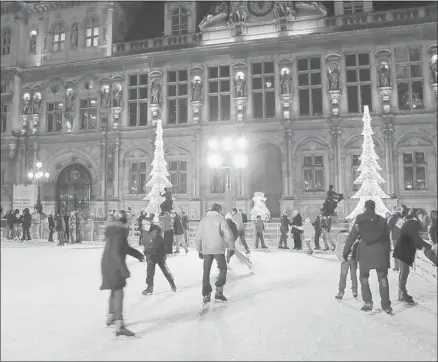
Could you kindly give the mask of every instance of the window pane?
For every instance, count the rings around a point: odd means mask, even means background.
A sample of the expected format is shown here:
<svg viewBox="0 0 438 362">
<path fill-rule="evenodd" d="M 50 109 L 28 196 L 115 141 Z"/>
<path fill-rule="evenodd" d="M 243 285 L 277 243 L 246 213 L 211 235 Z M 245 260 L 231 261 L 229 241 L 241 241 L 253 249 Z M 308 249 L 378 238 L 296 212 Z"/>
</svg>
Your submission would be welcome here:
<svg viewBox="0 0 438 362">
<path fill-rule="evenodd" d="M 407 49 L 405 48 L 395 48 L 394 51 L 395 55 L 395 59 L 396 63 L 403 62 L 407 62 L 408 60 L 408 56 Z"/>
<path fill-rule="evenodd" d="M 366 81 L 370 81 L 370 69 L 360 69 L 359 72 L 359 78 L 361 82 Z"/>
<path fill-rule="evenodd" d="M 172 170 L 177 171 L 178 169 L 178 162 L 176 161 L 170 161 L 169 164 L 169 170 Z"/>
<path fill-rule="evenodd" d="M 220 69 L 220 76 L 221 78 L 225 78 L 230 77 L 230 67 L 228 66 L 221 66 Z"/>
<path fill-rule="evenodd" d="M 48 103 L 48 111 L 53 111 L 55 106 L 55 103 Z M 83 101 L 81 99 L 80 103 L 82 104 Z M 82 106 L 81 107 L 82 109 Z"/>
<path fill-rule="evenodd" d="M 230 120 L 230 95 L 221 95 L 221 115 L 220 120 Z"/>
<path fill-rule="evenodd" d="M 312 157 L 310 156 L 304 156 L 304 165 L 307 166 L 311 166 L 312 164 Z"/>
<path fill-rule="evenodd" d="M 252 89 L 254 89 L 258 90 L 263 88 L 263 85 L 262 78 L 253 78 L 252 81 Z"/>
<path fill-rule="evenodd" d="M 373 108 L 372 106 L 371 87 L 371 85 L 362 85 L 360 86 L 361 94 L 361 113 L 364 105 L 368 105 L 371 112 Z"/>
<path fill-rule="evenodd" d="M 139 192 L 141 193 L 145 193 L 146 191 L 146 184 L 147 176 L 146 174 L 142 174 L 140 175 L 140 179 Z"/>
<path fill-rule="evenodd" d="M 98 28 L 94 28 L 93 30 L 93 34 L 94 36 L 98 36 L 98 33 L 99 29 Z"/>
<path fill-rule="evenodd" d="M 321 73 L 319 72 L 315 73 L 311 73 L 311 85 L 321 85 Z"/>
<path fill-rule="evenodd" d="M 264 73 L 266 74 L 270 74 L 274 73 L 274 63 L 272 62 L 265 62 L 264 65 Z"/>
<path fill-rule="evenodd" d="M 140 74 L 139 77 L 139 84 L 142 85 L 148 85 L 148 75 L 146 74 Z"/>
<path fill-rule="evenodd" d="M 315 160 L 314 164 L 317 165 L 323 165 L 323 156 L 315 156 Z"/>
<path fill-rule="evenodd" d="M 304 116 L 309 115 L 310 115 L 309 93 L 309 90 L 307 89 L 303 89 L 299 90 L 299 95 L 300 115 Z"/>
<path fill-rule="evenodd" d="M 130 75 L 129 78 L 129 85 L 132 86 L 136 86 L 137 84 L 137 75 Z"/>
<path fill-rule="evenodd" d="M 410 74 L 411 78 L 423 77 L 422 76 L 422 64 L 413 64 L 415 65 L 410 65 Z"/>
<path fill-rule="evenodd" d="M 324 190 L 324 170 L 321 168 L 319 168 L 315 170 L 315 178 L 314 189 L 317 190 Z"/>
<path fill-rule="evenodd" d="M 360 54 L 358 55 L 359 61 L 359 66 L 370 65 L 370 59 L 369 54 Z"/>
<path fill-rule="evenodd" d="M 357 74 L 356 69 L 351 69 L 353 70 L 347 70 L 347 82 L 357 82 Z"/>
<path fill-rule="evenodd" d="M 416 166 L 416 189 L 418 190 L 422 190 L 426 189 L 426 167 L 424 166 Z"/>
<path fill-rule="evenodd" d="M 399 109 L 402 110 L 409 110 L 410 108 L 410 98 L 409 87 L 408 83 L 403 82 L 399 82 L 398 85 L 398 95 Z"/>
<path fill-rule="evenodd" d="M 346 55 L 345 58 L 346 66 L 349 67 L 356 66 L 356 55 L 354 54 L 349 54 L 351 55 Z"/>
<path fill-rule="evenodd" d="M 138 189 L 137 174 L 131 174 L 131 186 L 130 193 L 132 194 L 136 194 L 138 193 Z"/>
<path fill-rule="evenodd" d="M 93 46 L 97 46 L 98 44 L 98 38 L 94 38 L 93 41 Z"/>
<path fill-rule="evenodd" d="M 218 100 L 218 96 L 209 96 L 209 121 L 217 121 L 218 119 L 218 113 L 219 107 Z"/>
<path fill-rule="evenodd" d="M 176 71 L 169 71 L 168 74 L 168 82 L 176 82 Z"/>
<path fill-rule="evenodd" d="M 358 98 L 358 88 L 355 84 L 351 86 L 347 86 L 348 109 L 349 114 L 350 113 L 358 113 L 359 111 Z"/>
<path fill-rule="evenodd" d="M 180 96 L 187 95 L 188 93 L 188 85 L 186 84 L 179 84 L 178 87 L 178 95 Z"/>
<path fill-rule="evenodd" d="M 313 176 L 312 169 L 304 169 L 303 172 L 304 190 L 312 190 L 313 188 Z"/>
<path fill-rule="evenodd" d="M 179 188 L 178 192 L 181 193 L 187 193 L 187 173 L 179 173 Z"/>
<path fill-rule="evenodd" d="M 137 124 L 137 103 L 129 103 L 129 125 L 132 126 L 136 126 Z"/>
<path fill-rule="evenodd" d="M 212 68 L 208 68 L 208 77 L 211 78 L 218 78 L 218 68 L 216 67 L 210 67 Z"/>
<path fill-rule="evenodd" d="M 187 169 L 187 161 L 179 161 L 179 170 L 186 171 Z"/>
<path fill-rule="evenodd" d="M 308 70 L 308 60 L 306 59 L 298 59 L 297 68 L 298 66 L 298 71 L 304 71 Z"/>
<path fill-rule="evenodd" d="M 59 112 L 57 112 L 55 116 L 56 120 L 55 126 L 55 130 L 58 132 L 62 130 L 62 114 Z"/>
<path fill-rule="evenodd" d="M 90 47 L 92 43 L 91 44 L 91 39 L 89 38 L 87 39 L 86 40 L 86 47 Z"/>
<path fill-rule="evenodd" d="M 412 108 L 415 109 L 420 109 L 424 108 L 423 99 L 423 81 L 416 81 L 412 82 Z"/>
<path fill-rule="evenodd" d="M 168 102 L 168 123 L 171 124 L 176 124 L 176 116 L 177 118 L 176 111 L 176 100 L 174 99 L 169 99 Z"/>
<path fill-rule="evenodd" d="M 56 34 L 54 36 L 54 42 L 58 42 L 59 38 L 59 36 L 60 35 Z"/>
<path fill-rule="evenodd" d="M 322 113 L 322 90 L 321 88 L 311 89 L 312 95 L 312 109 L 313 115 L 321 115 Z"/>
<path fill-rule="evenodd" d="M 187 70 L 179 70 L 178 73 L 178 80 L 181 81 L 187 81 L 188 74 Z"/>
<path fill-rule="evenodd" d="M 413 179 L 413 167 L 411 166 L 409 167 L 404 167 L 404 181 L 405 189 L 407 190 L 411 190 L 414 188 Z"/>
<path fill-rule="evenodd" d="M 415 159 L 416 163 L 424 163 L 425 161 L 425 156 L 424 152 L 415 152 Z"/>
<path fill-rule="evenodd" d="M 409 48 L 409 59 L 411 62 L 414 61 L 421 61 L 421 52 L 420 48 Z"/>
<path fill-rule="evenodd" d="M 53 126 L 53 114 L 48 114 L 47 117 L 47 127 L 49 132 L 52 132 L 54 127 Z"/>
<path fill-rule="evenodd" d="M 176 90 L 176 85 L 168 85 L 168 92 L 167 96 L 169 97 L 173 97 L 177 95 Z"/>
<path fill-rule="evenodd" d="M 216 81 L 211 82 L 210 80 L 209 85 L 209 93 L 217 93 L 218 91 L 218 82 Z"/>
<path fill-rule="evenodd" d="M 253 114 L 254 118 L 258 119 L 262 119 L 263 117 L 263 93 L 253 93 Z"/>
<path fill-rule="evenodd" d="M 177 193 L 178 181 L 178 176 L 177 172 L 171 172 L 170 175 L 170 181 L 172 184 L 173 185 L 172 190 L 173 193 Z"/>
<path fill-rule="evenodd" d="M 135 88 L 133 89 L 129 89 L 129 99 L 132 100 L 136 100 L 137 98 L 137 89 Z"/>
<path fill-rule="evenodd" d="M 252 74 L 256 75 L 257 74 L 262 74 L 262 64 L 260 63 L 252 63 Z"/>
<path fill-rule="evenodd" d="M 264 85 L 265 89 L 273 89 L 274 87 L 274 77 L 272 76 L 265 76 L 264 79 Z"/>
<path fill-rule="evenodd" d="M 411 153 L 404 153 L 403 156 L 403 163 L 406 164 L 412 164 L 413 162 L 413 157 Z"/>
<path fill-rule="evenodd" d="M 179 123 L 187 123 L 188 117 L 188 102 L 187 98 L 180 98 L 179 100 L 178 98 L 179 114 Z"/>
<path fill-rule="evenodd" d="M 275 118 L 275 92 L 266 92 L 265 95 L 265 102 L 266 100 L 265 106 L 266 118 Z"/>
<path fill-rule="evenodd" d="M 131 166 L 131 171 L 133 172 L 137 172 L 138 168 L 138 164 L 136 163 L 132 163 Z"/>
<path fill-rule="evenodd" d="M 140 126 L 144 126 L 147 125 L 147 118 L 148 114 L 147 113 L 148 109 L 147 104 L 146 102 L 142 102 L 140 103 L 139 104 L 139 108 L 140 112 L 139 117 L 139 124 Z"/>
<path fill-rule="evenodd" d="M 139 90 L 139 97 L 137 98 L 142 99 L 147 99 L 147 87 L 140 87 Z"/>
<path fill-rule="evenodd" d="M 407 65 L 396 65 L 396 75 L 397 79 L 402 79 L 409 78 L 408 67 Z"/>
<path fill-rule="evenodd" d="M 309 84 L 309 75 L 307 73 L 303 73 L 298 75 L 298 85 L 301 86 L 308 86 Z"/>
<path fill-rule="evenodd" d="M 353 180 L 352 178 L 353 184 L 353 190 L 358 190 L 360 188 L 360 184 L 355 184 L 354 181 L 359 177 L 360 173 L 359 171 L 358 173 L 358 167 L 356 166 L 354 167 L 353 168 Z"/>
<path fill-rule="evenodd" d="M 321 69 L 321 59 L 319 58 L 311 58 L 310 61 L 310 69 L 313 70 Z"/>
<path fill-rule="evenodd" d="M 229 92 L 230 90 L 230 81 L 228 80 L 224 80 L 220 81 L 220 91 L 223 92 Z"/>
<path fill-rule="evenodd" d="M 87 28 L 86 31 L 86 36 L 89 37 L 90 37 L 92 33 L 92 29 L 91 28 Z"/>
</svg>

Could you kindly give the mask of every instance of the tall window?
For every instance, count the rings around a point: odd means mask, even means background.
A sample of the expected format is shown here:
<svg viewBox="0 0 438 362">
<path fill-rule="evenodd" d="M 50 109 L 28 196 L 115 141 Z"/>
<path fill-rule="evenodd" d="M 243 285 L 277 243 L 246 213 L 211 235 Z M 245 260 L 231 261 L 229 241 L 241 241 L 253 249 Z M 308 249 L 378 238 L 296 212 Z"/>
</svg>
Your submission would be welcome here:
<svg viewBox="0 0 438 362">
<path fill-rule="evenodd" d="M 364 11 L 363 6 L 363 1 L 343 1 L 344 13 L 344 15 L 349 15 L 357 13 L 361 13 Z"/>
<path fill-rule="evenodd" d="M 1 133 L 5 133 L 6 132 L 7 124 L 8 106 L 7 104 L 1 104 Z"/>
<path fill-rule="evenodd" d="M 348 110 L 349 113 L 363 113 L 363 105 L 368 105 L 371 111 L 372 109 L 371 91 L 370 62 L 370 57 L 368 53 L 362 53 L 360 54 L 349 54 L 345 56 L 347 88 Z"/>
<path fill-rule="evenodd" d="M 65 41 L 65 32 L 61 23 L 59 23 L 55 25 L 53 32 L 53 37 L 52 50 L 55 51 L 60 51 L 64 49 Z"/>
<path fill-rule="evenodd" d="M 36 54 L 36 39 L 37 39 L 36 35 L 32 36 L 31 36 L 29 40 L 29 53 L 34 54 Z"/>
<path fill-rule="evenodd" d="M 226 183 L 226 178 L 224 172 L 224 170 L 218 169 L 214 169 L 213 171 L 212 169 L 211 188 L 211 193 L 215 193 L 216 194 L 221 193 L 225 193 Z"/>
<path fill-rule="evenodd" d="M 130 75 L 129 78 L 128 96 L 129 116 L 129 126 L 133 127 L 138 126 L 147 126 L 148 110 L 148 74 L 138 74 L 136 75 Z"/>
<path fill-rule="evenodd" d="M 298 59 L 297 65 L 298 69 L 299 106 L 299 113 L 301 116 L 320 115 L 323 113 L 322 106 L 322 80 L 321 76 L 322 72 L 321 67 L 321 61 L 320 57 L 311 57 L 313 58 Z"/>
<path fill-rule="evenodd" d="M 47 131 L 50 132 L 60 132 L 62 129 L 62 109 L 59 104 L 63 103 L 59 101 L 56 101 L 52 102 L 47 102 Z"/>
<path fill-rule="evenodd" d="M 358 169 L 360 165 L 360 155 L 353 155 L 352 158 L 352 177 L 353 190 L 356 191 L 360 188 L 361 185 L 359 184 L 355 184 L 354 182 L 358 177 L 360 174 L 360 172 L 358 172 Z"/>
<path fill-rule="evenodd" d="M 171 192 L 177 194 L 187 194 L 187 161 L 170 161 L 169 166 L 170 180 L 173 186 Z"/>
<path fill-rule="evenodd" d="M 324 186 L 324 173 L 323 156 L 304 156 L 303 173 L 304 187 L 304 191 L 324 191 L 325 187 Z"/>
<path fill-rule="evenodd" d="M 424 108 L 423 99 L 423 76 L 421 54 L 421 47 L 416 48 L 395 48 L 396 77 L 397 81 L 399 109 L 401 110 L 411 110 Z"/>
<path fill-rule="evenodd" d="M 178 124 L 187 123 L 188 119 L 188 70 L 179 70 L 177 71 L 168 71 L 167 74 L 167 91 L 168 113 L 168 124 Z"/>
<path fill-rule="evenodd" d="M 179 6 L 172 11 L 171 20 L 171 34 L 174 35 L 187 34 L 188 32 L 188 12 L 186 8 L 182 6 Z"/>
<path fill-rule="evenodd" d="M 11 46 L 11 36 L 12 34 L 10 29 L 8 28 L 7 28 L 2 31 L 2 55 L 6 55 L 10 54 Z"/>
<path fill-rule="evenodd" d="M 230 120 L 230 66 L 216 66 L 208 68 L 208 93 L 209 121 L 219 121 Z"/>
<path fill-rule="evenodd" d="M 275 118 L 275 85 L 274 62 L 258 62 L 256 63 L 252 63 L 252 91 L 253 117 L 256 119 L 271 118 Z"/>
<path fill-rule="evenodd" d="M 405 190 L 427 190 L 427 176 L 426 167 L 427 165 L 424 152 L 412 152 L 410 153 L 404 153 L 403 156 L 404 180 L 404 184 Z"/>
<path fill-rule="evenodd" d="M 131 162 L 130 167 L 130 173 L 129 177 L 130 183 L 130 194 L 144 194 L 146 191 L 147 176 L 146 173 L 146 162 Z"/>
<path fill-rule="evenodd" d="M 81 130 L 93 129 L 97 129 L 97 98 L 89 98 L 87 99 L 80 99 L 80 126 L 79 124 Z"/>
<path fill-rule="evenodd" d="M 86 47 L 93 47 L 98 46 L 99 25 L 98 24 L 97 20 L 94 18 L 90 18 L 86 26 L 85 37 L 85 43 Z"/>
</svg>

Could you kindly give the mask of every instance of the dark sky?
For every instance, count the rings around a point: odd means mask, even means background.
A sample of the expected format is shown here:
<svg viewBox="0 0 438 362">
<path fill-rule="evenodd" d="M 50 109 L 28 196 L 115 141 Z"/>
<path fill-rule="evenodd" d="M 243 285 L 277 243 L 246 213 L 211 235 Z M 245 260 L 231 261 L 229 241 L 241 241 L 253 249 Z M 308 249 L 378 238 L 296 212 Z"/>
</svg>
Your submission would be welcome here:
<svg viewBox="0 0 438 362">
<path fill-rule="evenodd" d="M 122 3 L 127 12 L 128 18 L 128 24 L 132 24 L 127 35 L 127 41 L 158 37 L 163 36 L 164 30 L 164 6 L 165 2 L 161 1 L 140 1 L 138 2 L 124 2 Z M 423 6 L 435 3 L 434 1 L 374 1 L 373 7 L 376 11 Z M 208 11 L 210 5 L 214 1 L 200 1 L 197 21 L 198 25 L 200 21 Z M 333 15 L 334 11 L 334 1 L 320 1 L 327 8 L 329 15 Z"/>
</svg>

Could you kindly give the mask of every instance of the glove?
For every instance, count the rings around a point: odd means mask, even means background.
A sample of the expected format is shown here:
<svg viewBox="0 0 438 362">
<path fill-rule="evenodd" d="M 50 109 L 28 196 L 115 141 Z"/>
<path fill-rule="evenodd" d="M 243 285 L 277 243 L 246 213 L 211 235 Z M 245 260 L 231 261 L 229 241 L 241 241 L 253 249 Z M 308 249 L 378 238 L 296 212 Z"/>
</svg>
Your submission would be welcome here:
<svg viewBox="0 0 438 362">
<path fill-rule="evenodd" d="M 204 259 L 203 253 L 202 252 L 198 252 L 198 255 L 200 259 Z"/>
</svg>

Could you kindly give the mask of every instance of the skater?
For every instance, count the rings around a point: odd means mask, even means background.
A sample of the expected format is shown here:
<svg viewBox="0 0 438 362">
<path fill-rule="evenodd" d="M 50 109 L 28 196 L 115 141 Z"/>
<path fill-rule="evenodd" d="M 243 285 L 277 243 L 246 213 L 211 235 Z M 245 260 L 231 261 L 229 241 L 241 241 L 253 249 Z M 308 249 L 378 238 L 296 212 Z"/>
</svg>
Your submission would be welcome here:
<svg viewBox="0 0 438 362">
<path fill-rule="evenodd" d="M 333 252 L 334 251 L 336 247 L 333 241 L 332 242 L 331 229 L 331 217 L 329 216 L 322 216 L 322 232 L 323 240 L 325 247 L 322 251 L 328 251 L 330 250 L 329 243 L 332 248 Z M 323 213 L 322 209 L 321 212 Z"/>
<path fill-rule="evenodd" d="M 428 228 L 427 227 L 429 240 L 433 245 L 435 245 L 437 244 L 437 218 L 438 214 L 437 210 L 432 210 L 430 213 L 430 222 Z"/>
<path fill-rule="evenodd" d="M 302 232 L 302 227 L 303 223 L 302 222 L 302 218 L 298 210 L 294 210 L 292 213 L 292 221 L 291 226 L 292 224 L 292 229 L 291 231 L 293 236 L 294 242 L 294 246 L 293 250 L 301 250 L 302 248 L 301 236 Z"/>
<path fill-rule="evenodd" d="M 124 292 L 123 290 L 126 285 L 126 280 L 131 276 L 126 264 L 126 255 L 131 255 L 135 257 L 140 261 L 144 260 L 143 255 L 135 249 L 129 246 L 128 241 L 129 229 L 128 220 L 126 212 L 122 210 L 119 215 L 109 222 L 105 230 L 105 235 L 106 243 L 101 262 L 102 280 L 101 290 L 111 290 L 109 301 L 109 309 L 106 324 L 108 326 L 116 324 L 116 336 L 122 335 L 131 337 L 136 335 L 131 331 L 125 328 L 123 317 L 123 304 Z"/>
<path fill-rule="evenodd" d="M 144 295 L 149 295 L 153 293 L 155 269 L 157 264 L 159 266 L 170 285 L 173 292 L 177 289 L 172 275 L 166 263 L 166 246 L 159 226 L 154 224 L 152 218 L 145 218 L 142 222 L 142 237 L 144 248 L 144 254 L 146 258 L 147 268 L 147 273 L 146 282 L 147 288 L 141 293 Z"/>
<path fill-rule="evenodd" d="M 390 232 L 390 235 L 393 249 L 394 249 L 398 240 L 400 236 L 400 229 L 403 223 L 404 217 L 408 214 L 409 210 L 405 205 L 402 205 L 400 209 L 390 216 L 387 221 Z M 400 263 L 398 259 L 394 258 L 394 264 L 393 271 L 399 271 L 400 267 Z"/>
<path fill-rule="evenodd" d="M 313 226 L 311 223 L 310 218 L 306 217 L 303 227 L 303 236 L 308 250 L 307 254 L 312 256 L 313 252 L 310 242 L 315 239 L 315 231 Z"/>
<path fill-rule="evenodd" d="M 6 223 L 7 227 L 6 232 L 6 238 L 9 240 L 13 239 L 14 231 L 14 219 L 15 219 L 14 215 L 13 210 L 9 210 L 6 214 L 5 219 L 6 217 Z"/>
<path fill-rule="evenodd" d="M 400 264 L 398 300 L 411 304 L 415 304 L 412 296 L 408 294 L 406 286 L 410 270 L 415 260 L 416 250 L 424 249 L 424 253 L 436 266 L 436 257 L 432 250 L 432 246 L 423 240 L 420 235 L 421 227 L 421 223 L 426 214 L 423 209 L 417 209 L 413 208 L 409 212 L 400 230 L 400 236 L 394 249 L 393 256 L 399 260 Z"/>
<path fill-rule="evenodd" d="M 240 213 L 238 213 L 236 208 L 232 208 L 232 219 L 235 223 L 237 227 L 238 232 L 238 236 L 240 240 L 246 251 L 246 254 L 250 254 L 250 250 L 246 241 L 245 234 L 245 225 L 243 221 L 242 216 Z"/>
<path fill-rule="evenodd" d="M 212 288 L 210 282 L 210 273 L 213 260 L 214 258 L 217 262 L 220 270 L 218 278 L 215 284 L 216 288 L 215 299 L 219 301 L 228 301 L 223 292 L 223 288 L 226 282 L 227 266 L 225 255 L 225 249 L 234 250 L 235 248 L 232 232 L 224 218 L 221 214 L 222 208 L 220 205 L 215 203 L 207 214 L 200 222 L 196 236 L 196 247 L 200 258 L 203 259 L 203 284 L 202 288 L 203 304 L 210 303 Z"/>
<path fill-rule="evenodd" d="M 359 273 L 361 285 L 361 293 L 364 304 L 361 310 L 366 311 L 371 311 L 373 307 L 372 295 L 369 284 L 370 269 L 376 269 L 381 300 L 381 308 L 388 314 L 392 314 L 391 302 L 389 294 L 388 273 L 390 266 L 390 239 L 388 226 L 384 218 L 375 213 L 375 202 L 368 199 L 365 203 L 365 211 L 357 216 L 353 226 L 348 236 L 347 241 L 343 250 L 343 259 L 348 260 L 354 243 L 358 237 L 362 238 L 359 242 L 358 253 Z"/>
<path fill-rule="evenodd" d="M 260 239 L 262 249 L 267 249 L 267 247 L 265 244 L 264 239 L 264 235 L 265 227 L 260 215 L 257 215 L 257 218 L 255 224 L 256 237 L 255 248 L 258 249 L 258 244 Z"/>
<path fill-rule="evenodd" d="M 22 241 L 26 240 L 31 241 L 30 233 L 30 229 L 32 221 L 32 217 L 30 213 L 29 208 L 25 208 L 23 211 L 22 220 L 22 226 L 23 232 L 22 237 Z"/>
<path fill-rule="evenodd" d="M 188 235 L 189 231 L 189 220 L 185 212 L 183 211 L 181 211 L 181 220 L 183 225 L 184 231 L 185 244 L 188 246 L 189 246 L 189 239 Z"/>
<path fill-rule="evenodd" d="M 225 216 L 225 219 L 232 233 L 234 242 L 236 242 L 238 235 L 237 227 L 233 220 L 232 221 L 232 217 L 231 213 L 228 212 Z M 235 254 L 235 250 L 231 250 L 227 249 L 226 254 L 226 258 L 227 264 L 229 264 L 231 257 Z"/>
<path fill-rule="evenodd" d="M 19 210 L 17 209 L 16 209 L 13 214 L 13 218 L 12 220 L 13 224 L 14 236 L 14 241 L 20 241 L 20 225 L 22 221 Z"/>
<path fill-rule="evenodd" d="M 322 229 L 322 222 L 321 215 L 317 215 L 315 219 L 312 223 L 312 224 L 314 227 L 315 232 L 314 243 L 315 246 L 314 247 L 315 250 L 320 250 L 319 240 L 321 235 Z"/>
<path fill-rule="evenodd" d="M 68 243 L 69 243 L 70 237 L 70 233 L 69 222 L 70 214 L 69 212 L 65 212 L 63 217 L 64 219 L 64 241 Z"/>
<path fill-rule="evenodd" d="M 326 216 L 332 216 L 339 202 L 343 200 L 343 194 L 336 193 L 333 189 L 333 185 L 329 185 L 329 189 L 327 192 L 326 199 L 323 205 L 323 215 Z M 337 200 L 334 198 L 337 197 Z"/>
<path fill-rule="evenodd" d="M 72 212 L 69 219 L 69 228 L 70 240 L 70 244 L 73 244 L 77 242 L 79 238 L 77 237 L 78 231 L 78 212 L 76 211 L 72 211 Z M 68 244 L 68 239 L 67 242 Z"/>
<path fill-rule="evenodd" d="M 177 213 L 178 212 L 174 211 L 172 213 L 173 224 L 174 236 L 175 243 L 176 245 L 176 249 L 175 253 L 179 254 L 180 252 L 180 244 L 184 247 L 186 255 L 189 252 L 188 248 L 185 241 L 184 231 L 184 227 L 181 218 Z"/>
<path fill-rule="evenodd" d="M 286 209 L 282 214 L 280 222 L 280 238 L 278 248 L 281 249 L 290 249 L 287 245 L 288 235 L 289 229 L 289 225 L 291 225 L 291 223 L 288 218 Z"/>
<path fill-rule="evenodd" d="M 142 222 L 146 217 L 146 211 L 143 209 L 142 208 L 140 215 L 137 219 L 138 228 L 139 232 L 139 246 L 142 245 Z"/>
<path fill-rule="evenodd" d="M 341 230 L 338 235 L 337 239 L 336 250 L 337 258 L 341 261 L 341 265 L 338 294 L 334 297 L 339 300 L 342 300 L 344 295 L 345 290 L 348 271 L 350 271 L 351 282 L 352 286 L 352 293 L 354 298 L 357 298 L 358 294 L 358 290 L 357 269 L 358 265 L 357 260 L 357 248 L 359 244 L 359 238 L 355 241 L 351 249 L 351 251 L 348 255 L 348 259 L 344 259 L 342 253 L 347 240 L 349 231 L 347 230 Z"/>
<path fill-rule="evenodd" d="M 164 240 L 166 247 L 166 254 L 169 255 L 173 255 L 173 245 L 174 241 L 173 228 L 172 220 L 168 212 L 165 212 L 164 216 L 160 216 L 160 220 L 162 227 Z"/>
<path fill-rule="evenodd" d="M 48 217 L 48 221 L 49 233 L 48 242 L 54 242 L 53 237 L 54 232 L 55 228 L 55 221 L 51 212 Z"/>
<path fill-rule="evenodd" d="M 58 239 L 58 246 L 64 246 L 65 228 L 65 222 L 64 217 L 60 214 L 58 214 L 55 221 L 56 225 L 55 229 L 57 233 Z"/>
</svg>

